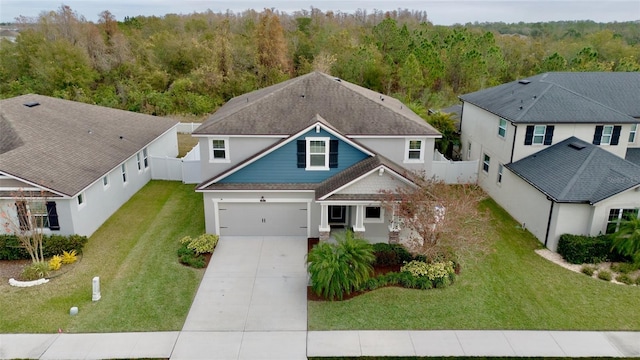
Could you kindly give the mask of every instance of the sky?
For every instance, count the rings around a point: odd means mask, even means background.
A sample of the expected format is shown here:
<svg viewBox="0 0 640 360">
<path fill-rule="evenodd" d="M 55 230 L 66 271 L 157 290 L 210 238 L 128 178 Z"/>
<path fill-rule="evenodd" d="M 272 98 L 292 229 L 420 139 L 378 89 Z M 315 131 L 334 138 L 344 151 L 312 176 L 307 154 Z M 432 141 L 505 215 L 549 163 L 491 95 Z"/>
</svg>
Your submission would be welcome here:
<svg viewBox="0 0 640 360">
<path fill-rule="evenodd" d="M 313 1 L 299 0 L 282 0 L 260 1 L 243 0 L 223 1 L 200 0 L 13 0 L 0 0 L 0 22 L 11 22 L 18 16 L 36 17 L 43 11 L 57 10 L 62 4 L 67 5 L 90 21 L 96 22 L 101 11 L 108 10 L 120 21 L 126 16 L 162 16 L 169 13 L 186 14 L 205 11 L 209 9 L 215 12 L 225 12 L 229 10 L 237 13 L 249 9 L 261 10 L 265 8 L 270 8 L 289 13 L 314 7 L 324 11 L 330 10 L 351 13 L 358 9 L 373 10 L 385 10 L 405 9 L 425 11 L 430 22 L 440 25 L 464 24 L 468 22 L 503 22 L 507 23 L 556 21 L 565 20 L 592 20 L 598 22 L 640 21 L 640 0 L 537 0 L 383 0 L 317 0 Z"/>
</svg>

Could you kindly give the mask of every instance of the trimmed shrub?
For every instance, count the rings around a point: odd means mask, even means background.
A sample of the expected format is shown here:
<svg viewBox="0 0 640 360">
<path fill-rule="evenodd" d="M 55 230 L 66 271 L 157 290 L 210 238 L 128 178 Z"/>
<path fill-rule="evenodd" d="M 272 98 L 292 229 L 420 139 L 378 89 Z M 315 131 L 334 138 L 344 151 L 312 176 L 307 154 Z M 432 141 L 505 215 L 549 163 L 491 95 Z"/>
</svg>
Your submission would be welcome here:
<svg viewBox="0 0 640 360">
<path fill-rule="evenodd" d="M 557 252 L 567 261 L 572 264 L 593 263 L 597 263 L 607 261 L 613 258 L 611 252 L 612 242 L 610 237 L 606 235 L 594 236 L 596 237 L 567 234 L 562 234 L 558 243 Z"/>
<path fill-rule="evenodd" d="M 37 263 L 33 263 L 29 265 L 24 268 L 21 274 L 21 280 L 28 281 L 37 280 L 48 276 L 49 266 L 48 262 L 39 262 Z"/>
<path fill-rule="evenodd" d="M 634 283 L 634 280 L 627 274 L 620 274 L 614 279 L 617 281 L 624 284 L 630 285 Z"/>
<path fill-rule="evenodd" d="M 401 265 L 405 262 L 412 261 L 412 256 L 409 252 L 403 245 L 398 244 L 378 243 L 374 243 L 373 246 L 373 252 L 375 256 L 375 266 L 390 266 Z"/>
<path fill-rule="evenodd" d="M 46 257 L 51 257 L 58 254 L 61 254 L 65 251 L 69 252 L 75 250 L 77 254 L 82 253 L 82 250 L 88 240 L 87 236 L 75 235 L 66 236 L 58 235 L 52 235 L 50 236 L 45 236 L 43 239 L 43 255 Z"/>
<path fill-rule="evenodd" d="M 611 281 L 612 277 L 612 275 L 610 271 L 606 270 L 603 270 L 598 272 L 597 277 L 602 280 L 607 281 Z"/>
<path fill-rule="evenodd" d="M 0 260 L 11 260 L 26 259 L 30 259 L 28 252 L 23 248 L 17 236 L 13 235 L 0 235 Z"/>
<path fill-rule="evenodd" d="M 590 265 L 583 265 L 581 269 L 581 272 L 586 275 L 588 276 L 592 276 L 595 272 L 596 268 L 594 266 Z"/>
</svg>

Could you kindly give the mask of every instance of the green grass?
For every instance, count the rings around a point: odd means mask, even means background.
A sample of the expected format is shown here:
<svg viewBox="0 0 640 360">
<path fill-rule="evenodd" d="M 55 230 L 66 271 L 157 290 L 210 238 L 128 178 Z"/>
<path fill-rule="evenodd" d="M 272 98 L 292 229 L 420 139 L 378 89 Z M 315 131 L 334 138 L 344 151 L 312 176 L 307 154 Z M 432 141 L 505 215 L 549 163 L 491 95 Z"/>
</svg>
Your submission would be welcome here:
<svg viewBox="0 0 640 360">
<path fill-rule="evenodd" d="M 181 329 L 204 272 L 180 265 L 177 260 L 178 240 L 185 235 L 196 236 L 204 232 L 204 219 L 201 195 L 194 192 L 193 186 L 174 182 L 152 181 L 139 192 L 94 233 L 85 247 L 81 261 L 74 269 L 44 285 L 28 288 L 16 288 L 0 283 L 0 333 L 53 333 L 60 328 L 67 332 L 167 331 Z M 92 303 L 92 279 L 95 275 L 100 277 L 102 299 Z M 73 306 L 80 308 L 77 316 L 69 316 L 69 310 Z"/>
<path fill-rule="evenodd" d="M 571 272 L 538 256 L 533 251 L 541 245 L 531 234 L 517 227 L 517 223 L 501 208 L 489 200 L 482 203 L 492 213 L 491 250 L 476 259 L 465 259 L 461 275 L 453 285 L 444 289 L 414 290 L 392 287 L 376 290 L 346 301 L 308 303 L 308 330 L 385 329 L 389 330 L 410 329 L 498 329 L 573 330 L 640 330 L 640 311 L 637 305 L 640 298 L 640 286 L 623 286 L 596 280 L 579 273 Z"/>
</svg>

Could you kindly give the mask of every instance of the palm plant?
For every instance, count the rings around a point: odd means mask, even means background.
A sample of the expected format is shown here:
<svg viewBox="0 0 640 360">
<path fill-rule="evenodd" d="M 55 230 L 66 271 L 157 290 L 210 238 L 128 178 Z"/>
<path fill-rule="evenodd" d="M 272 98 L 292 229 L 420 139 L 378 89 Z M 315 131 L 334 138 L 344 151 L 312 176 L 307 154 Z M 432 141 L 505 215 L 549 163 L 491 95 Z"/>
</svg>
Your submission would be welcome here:
<svg viewBox="0 0 640 360">
<path fill-rule="evenodd" d="M 622 255 L 631 257 L 632 261 L 636 264 L 640 265 L 640 218 L 636 217 L 630 217 L 621 222 L 619 226 L 619 230 L 612 235 L 612 250 L 615 250 Z"/>
<path fill-rule="evenodd" d="M 307 257 L 308 270 L 311 276 L 312 290 L 317 294 L 329 300 L 342 300 L 344 296 L 359 288 L 368 280 L 372 273 L 375 258 L 372 245 L 363 240 L 354 236 L 352 232 L 348 231 L 343 236 L 337 236 L 337 244 L 323 242 L 315 246 L 309 253 Z"/>
</svg>

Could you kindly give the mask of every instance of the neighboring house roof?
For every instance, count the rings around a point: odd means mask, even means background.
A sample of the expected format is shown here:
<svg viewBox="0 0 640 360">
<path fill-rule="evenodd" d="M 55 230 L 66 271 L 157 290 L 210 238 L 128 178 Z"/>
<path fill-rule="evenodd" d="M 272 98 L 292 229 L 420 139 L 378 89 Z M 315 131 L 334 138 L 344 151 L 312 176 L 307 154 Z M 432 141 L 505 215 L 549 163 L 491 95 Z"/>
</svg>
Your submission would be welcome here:
<svg viewBox="0 0 640 360">
<path fill-rule="evenodd" d="M 393 98 L 319 72 L 313 72 L 296 78 L 233 98 L 194 131 L 192 135 L 290 135 L 315 122 L 317 114 L 325 119 L 341 133 L 347 136 L 361 135 L 382 136 L 427 136 L 440 137 L 440 133 L 402 103 Z"/>
<path fill-rule="evenodd" d="M 175 121 L 169 119 L 38 95 L 24 95 L 0 101 L 0 172 L 37 185 L 66 196 L 74 196 L 99 179 L 161 135 L 176 125 Z"/>
<path fill-rule="evenodd" d="M 475 105 L 514 123 L 635 123 L 640 116 L 640 72 L 552 72 L 538 75 L 460 96 L 461 100 Z"/>
<path fill-rule="evenodd" d="M 640 148 L 627 148 L 625 159 L 635 164 L 640 166 Z"/>
<path fill-rule="evenodd" d="M 640 167 L 599 147 L 583 141 L 575 137 L 571 137 L 563 141 L 513 163 L 504 166 L 556 202 L 567 203 L 586 203 L 593 204 L 634 187 L 640 185 Z"/>
</svg>

